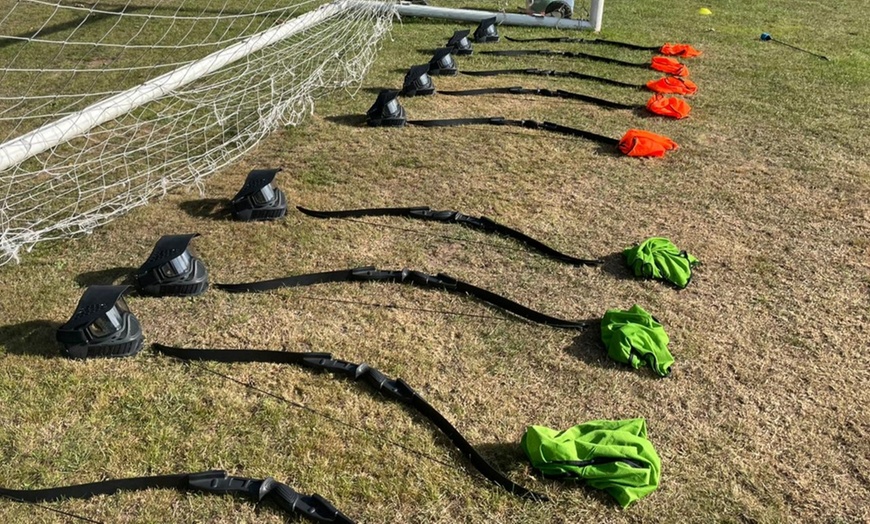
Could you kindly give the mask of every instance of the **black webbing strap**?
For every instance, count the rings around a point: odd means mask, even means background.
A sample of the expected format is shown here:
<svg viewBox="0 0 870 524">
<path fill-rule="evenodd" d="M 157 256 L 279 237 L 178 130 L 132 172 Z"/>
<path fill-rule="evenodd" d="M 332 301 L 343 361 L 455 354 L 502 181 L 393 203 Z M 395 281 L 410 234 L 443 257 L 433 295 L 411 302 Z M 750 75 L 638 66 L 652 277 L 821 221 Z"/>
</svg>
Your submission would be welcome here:
<svg viewBox="0 0 870 524">
<path fill-rule="evenodd" d="M 549 326 L 567 329 L 585 329 L 588 325 L 582 322 L 570 321 L 551 316 L 534 310 L 495 293 L 462 281 L 456 281 L 456 291 L 466 293 L 530 321 Z"/>
<path fill-rule="evenodd" d="M 525 95 L 525 94 L 566 99 L 583 101 L 600 106 L 613 109 L 625 109 L 632 110 L 643 106 L 624 104 L 582 94 L 566 91 L 559 89 L 554 90 L 537 88 L 526 88 L 518 86 L 514 87 L 488 88 L 468 90 L 454 91 L 439 91 L 440 94 L 452 96 L 473 96 L 493 94 L 514 94 Z"/>
<path fill-rule="evenodd" d="M 306 215 L 318 218 L 353 218 L 373 216 L 391 216 L 404 217 L 448 223 L 455 223 L 488 233 L 496 233 L 512 238 L 553 259 L 573 265 L 599 265 L 604 261 L 577 258 L 561 252 L 517 230 L 496 222 L 484 216 L 474 217 L 453 210 L 433 210 L 427 206 L 396 208 L 373 208 L 327 211 L 312 210 L 297 206 L 298 210 Z"/>
<path fill-rule="evenodd" d="M 68 498 L 86 499 L 101 495 L 110 495 L 122 491 L 137 491 L 151 489 L 187 489 L 190 474 L 175 474 L 169 475 L 131 478 L 110 480 L 85 484 L 44 489 L 26 490 L 19 490 L 0 488 L 0 495 L 19 501 L 32 503 L 53 502 Z"/>
<path fill-rule="evenodd" d="M 649 69 L 650 63 L 641 63 L 629 62 L 621 60 L 578 52 L 546 50 L 504 50 L 502 51 L 482 51 L 481 54 L 486 54 L 496 56 L 526 56 L 530 55 L 559 56 L 569 58 L 576 58 L 638 68 Z"/>
<path fill-rule="evenodd" d="M 251 283 L 241 284 L 227 284 L 215 283 L 214 287 L 231 293 L 248 292 L 258 292 L 271 290 L 286 287 L 300 287 L 324 283 L 341 282 L 353 280 L 353 269 L 314 273 Z"/>
<path fill-rule="evenodd" d="M 485 125 L 510 126 L 549 131 L 578 137 L 598 142 L 607 145 L 619 145 L 619 140 L 594 133 L 548 122 L 541 122 L 529 120 L 512 120 L 501 117 L 486 117 L 480 118 L 441 119 L 435 120 L 410 120 L 406 124 L 424 127 L 449 127 L 469 125 Z"/>
<path fill-rule="evenodd" d="M 620 140 L 566 126 L 549 122 L 543 122 L 539 123 L 539 127 L 532 127 L 535 129 L 542 129 L 547 131 L 579 137 L 598 142 L 606 145 L 619 146 Z"/>
<path fill-rule="evenodd" d="M 391 379 L 379 370 L 364 363 L 354 363 L 332 358 L 329 353 L 295 353 L 302 358 L 287 359 L 281 351 L 253 350 L 206 350 L 177 348 L 154 344 L 152 348 L 163 354 L 185 360 L 214 360 L 222 362 L 253 362 L 294 363 L 309 368 L 341 375 L 352 380 L 365 382 L 383 395 L 414 409 L 431 422 L 448 437 L 451 441 L 483 476 L 518 497 L 540 501 L 548 500 L 546 496 L 532 491 L 513 482 L 488 462 L 447 419 L 401 378 Z M 250 358 L 253 353 L 260 353 L 254 359 Z M 218 359 L 216 353 L 225 353 Z"/>
<path fill-rule="evenodd" d="M 423 127 L 450 127 L 470 125 L 512 125 L 511 122 L 516 122 L 507 120 L 503 117 L 481 117 L 477 118 L 436 119 L 432 120 L 418 120 L 408 121 L 407 124 Z"/>
<path fill-rule="evenodd" d="M 173 356 L 185 360 L 203 360 L 227 363 L 245 362 L 256 363 L 301 364 L 306 358 L 331 358 L 330 353 L 310 352 L 265 351 L 259 350 L 237 349 L 232 350 L 222 349 L 198 349 L 170 348 Z M 153 348 L 164 353 L 163 349 L 168 347 L 160 344 L 153 344 Z"/>
<path fill-rule="evenodd" d="M 287 287 L 297 287 L 329 282 L 356 281 L 362 282 L 373 281 L 409 284 L 468 294 L 482 301 L 527 320 L 553 327 L 568 329 L 584 329 L 588 326 L 582 322 L 561 319 L 536 311 L 503 296 L 443 274 L 433 275 L 408 269 L 396 270 L 379 270 L 370 266 L 344 270 L 293 276 L 265 281 L 239 284 L 215 284 L 216 288 L 232 293 L 241 292 L 262 292 Z"/>
<path fill-rule="evenodd" d="M 506 40 L 514 42 L 543 42 L 566 43 L 584 43 L 608 45 L 621 47 L 636 50 L 659 51 L 662 46 L 644 46 L 628 43 L 602 39 L 591 39 L 568 37 L 549 37 L 541 38 L 519 39 L 505 36 Z"/>
<path fill-rule="evenodd" d="M 352 520 L 340 512 L 327 500 L 316 494 L 310 496 L 302 495 L 285 484 L 279 482 L 270 477 L 258 479 L 230 476 L 225 471 L 213 470 L 199 473 L 189 473 L 110 480 L 78 485 L 32 490 L 19 490 L 0 488 L 0 496 L 20 502 L 35 503 L 52 502 L 70 498 L 86 499 L 101 495 L 110 495 L 122 491 L 138 491 L 150 489 L 172 489 L 197 491 L 218 494 L 235 494 L 244 495 L 257 503 L 268 498 L 289 514 L 299 514 L 314 522 L 341 524 L 355 524 Z"/>
<path fill-rule="evenodd" d="M 647 87 L 641 84 L 633 84 L 577 72 L 548 70 L 533 68 L 527 68 L 525 69 L 509 69 L 495 70 L 473 71 L 460 71 L 461 74 L 473 76 L 523 75 L 561 77 L 594 81 L 602 84 L 634 89 L 641 90 Z"/>
</svg>

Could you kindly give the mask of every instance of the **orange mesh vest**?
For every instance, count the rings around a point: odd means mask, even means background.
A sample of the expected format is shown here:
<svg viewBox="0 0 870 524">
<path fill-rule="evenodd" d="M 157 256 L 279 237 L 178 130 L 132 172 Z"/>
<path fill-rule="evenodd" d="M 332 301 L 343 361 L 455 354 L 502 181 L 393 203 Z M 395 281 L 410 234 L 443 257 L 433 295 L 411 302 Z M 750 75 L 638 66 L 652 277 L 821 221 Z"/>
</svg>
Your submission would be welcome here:
<svg viewBox="0 0 870 524">
<path fill-rule="evenodd" d="M 688 68 L 675 59 L 667 57 L 652 57 L 651 67 L 652 69 L 677 76 L 688 77 L 689 73 Z"/>
<path fill-rule="evenodd" d="M 631 129 L 619 140 L 619 148 L 624 154 L 634 157 L 662 157 L 667 151 L 676 149 L 678 145 L 667 137 L 641 130 Z"/>
<path fill-rule="evenodd" d="M 673 97 L 666 97 L 657 93 L 647 101 L 646 107 L 651 112 L 663 116 L 678 119 L 686 118 L 689 115 L 691 108 L 688 103 L 681 99 Z"/>
<path fill-rule="evenodd" d="M 683 79 L 674 77 L 665 77 L 660 79 L 651 81 L 645 85 L 648 89 L 657 93 L 668 94 L 693 95 L 697 92 L 697 85 L 693 82 L 687 79 Z"/>
<path fill-rule="evenodd" d="M 689 58 L 699 56 L 703 53 L 697 50 L 690 45 L 686 44 L 675 44 L 665 43 L 659 50 L 660 54 L 671 56 L 677 56 Z"/>
</svg>

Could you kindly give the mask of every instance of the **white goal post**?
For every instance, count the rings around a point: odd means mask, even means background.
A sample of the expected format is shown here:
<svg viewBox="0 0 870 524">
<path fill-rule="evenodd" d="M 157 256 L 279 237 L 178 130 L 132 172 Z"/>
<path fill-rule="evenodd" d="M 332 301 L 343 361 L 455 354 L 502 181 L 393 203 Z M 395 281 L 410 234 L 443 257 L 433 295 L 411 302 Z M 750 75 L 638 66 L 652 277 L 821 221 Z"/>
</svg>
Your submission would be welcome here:
<svg viewBox="0 0 870 524">
<path fill-rule="evenodd" d="M 494 12 L 464 9 L 444 8 L 425 5 L 401 3 L 396 6 L 397 11 L 400 16 L 436 18 L 477 23 L 484 19 L 495 16 L 497 24 L 565 29 L 583 29 L 597 32 L 601 30 L 604 4 L 604 0 L 591 0 L 591 6 L 589 12 L 589 20 L 563 18 L 548 16 L 540 16 L 516 13 Z"/>
</svg>

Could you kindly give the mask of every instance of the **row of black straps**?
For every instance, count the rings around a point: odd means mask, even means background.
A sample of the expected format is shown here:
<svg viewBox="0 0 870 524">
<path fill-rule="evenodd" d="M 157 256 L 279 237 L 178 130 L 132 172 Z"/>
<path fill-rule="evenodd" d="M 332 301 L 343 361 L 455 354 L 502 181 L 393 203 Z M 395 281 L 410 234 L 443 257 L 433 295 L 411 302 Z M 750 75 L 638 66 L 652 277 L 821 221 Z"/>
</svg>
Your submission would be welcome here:
<svg viewBox="0 0 870 524">
<path fill-rule="evenodd" d="M 311 352 L 291 353 L 286 351 L 214 349 L 193 349 L 172 347 L 154 343 L 153 349 L 159 353 L 186 361 L 210 361 L 226 363 L 248 363 L 253 362 L 297 365 L 346 377 L 352 380 L 364 382 L 383 395 L 415 410 L 437 427 L 460 451 L 483 476 L 512 494 L 522 498 L 541 501 L 548 500 L 546 496 L 532 491 L 513 482 L 481 456 L 475 449 L 447 419 L 401 378 L 392 379 L 379 370 L 364 363 L 353 363 L 333 358 L 329 353 Z"/>
<path fill-rule="evenodd" d="M 223 471 L 202 472 L 120 479 L 46 489 L 24 490 L 0 488 L 0 496 L 16 501 L 32 503 L 51 502 L 71 498 L 83 499 L 125 491 L 153 489 L 177 489 L 212 493 L 245 495 L 256 502 L 271 500 L 288 513 L 296 513 L 312 521 L 343 524 L 354 522 L 317 494 L 306 496 L 271 478 L 259 479 L 231 476 Z M 537 500 L 547 500 L 544 496 L 514 483 L 482 457 L 449 421 L 401 379 L 390 379 L 381 372 L 365 364 L 356 364 L 335 359 L 328 353 L 298 353 L 252 350 L 191 350 L 155 345 L 157 351 L 182 360 L 208 360 L 222 362 L 258 362 L 294 364 L 344 375 L 355 380 L 363 380 L 380 392 L 416 410 L 441 430 L 483 476 L 519 497 Z M 534 310 L 498 294 L 443 274 L 433 275 L 411 270 L 379 270 L 373 267 L 356 268 L 299 275 L 265 281 L 240 284 L 216 284 L 217 288 L 230 292 L 262 292 L 284 287 L 298 287 L 332 282 L 369 281 L 402 283 L 434 288 L 466 294 L 530 321 L 554 327 L 569 329 L 584 329 L 585 323 L 561 319 Z M 556 260 L 575 265 L 598 265 L 600 260 L 578 258 L 562 253 L 519 231 L 483 217 L 474 217 L 455 211 L 437 211 L 425 206 L 403 208 L 375 208 L 331 211 L 321 211 L 299 208 L 306 215 L 321 218 L 345 218 L 369 216 L 398 216 L 449 223 L 457 223 L 489 233 L 496 233 L 515 239 Z M 521 121 L 500 121 L 497 125 L 529 125 Z M 83 520 L 91 519 L 67 514 Z"/>
<path fill-rule="evenodd" d="M 318 494 L 302 495 L 289 486 L 270 477 L 259 479 L 227 475 L 225 471 L 213 470 L 204 472 L 127 478 L 43 489 L 21 490 L 0 487 L 0 496 L 16 501 L 34 504 L 72 499 L 87 499 L 102 495 L 111 495 L 121 491 L 138 491 L 152 489 L 172 489 L 226 495 L 241 495 L 257 503 L 270 500 L 287 513 L 301 516 L 312 522 L 342 524 L 354 524 L 353 520 L 341 512 L 329 501 Z M 484 458 L 459 431 L 454 425 L 401 378 L 392 379 L 379 370 L 364 363 L 355 363 L 334 359 L 331 354 L 322 352 L 293 352 L 243 349 L 187 349 L 154 344 L 153 348 L 156 352 L 185 361 L 210 361 L 226 363 L 260 363 L 291 364 L 339 375 L 355 381 L 363 381 L 378 392 L 415 410 L 440 430 L 483 477 L 518 497 L 538 501 L 547 501 L 548 497 L 513 482 Z M 307 275 L 318 281 L 334 281 L 340 272 Z M 93 522 L 97 521 L 69 513 L 63 513 L 68 516 Z"/>
</svg>

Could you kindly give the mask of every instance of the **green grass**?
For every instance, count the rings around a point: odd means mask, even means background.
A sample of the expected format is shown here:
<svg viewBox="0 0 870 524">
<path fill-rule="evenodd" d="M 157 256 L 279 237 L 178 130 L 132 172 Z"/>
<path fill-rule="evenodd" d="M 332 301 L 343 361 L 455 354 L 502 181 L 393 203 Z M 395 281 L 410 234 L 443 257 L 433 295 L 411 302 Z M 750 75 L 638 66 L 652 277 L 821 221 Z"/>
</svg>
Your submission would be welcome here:
<svg viewBox="0 0 870 524">
<path fill-rule="evenodd" d="M 526 97 L 424 98 L 402 101 L 411 118 L 494 116 L 548 120 L 616 137 L 632 126 L 671 136 L 682 148 L 662 160 L 638 160 L 612 155 L 588 142 L 534 131 L 479 127 L 447 129 L 371 129 L 340 124 L 327 117 L 362 114 L 375 98 L 373 92 L 339 93 L 318 103 L 316 114 L 299 128 L 278 130 L 235 165 L 209 179 L 203 193 L 177 191 L 84 237 L 40 245 L 18 265 L 0 267 L 0 453 L 0 486 L 39 488 L 120 477 L 222 468 L 251 477 L 273 476 L 303 492 L 322 494 L 359 522 L 863 522 L 870 519 L 867 364 L 869 268 L 870 138 L 864 129 L 870 115 L 870 31 L 862 20 L 863 2 L 718 2 L 712 17 L 698 16 L 698 2 L 607 2 L 602 37 L 639 43 L 688 42 L 704 51 L 704 57 L 686 61 L 699 88 L 690 120 L 672 122 L 565 101 Z M 395 285 L 338 284 L 257 295 L 231 295 L 213 290 L 198 298 L 129 298 L 150 342 L 197 347 L 322 351 L 402 377 L 451 420 L 485 457 L 515 481 L 552 496 L 548 504 L 522 503 L 484 480 L 425 419 L 355 383 L 287 366 L 210 364 L 209 368 L 312 408 L 305 411 L 147 350 L 134 359 L 74 362 L 60 358 L 52 330 L 69 317 L 86 284 L 116 280 L 143 262 L 160 234 L 202 232 L 193 243 L 215 282 L 237 282 L 360 265 L 445 272 L 554 315 L 584 319 L 638 303 L 662 321 L 671 338 L 675 375 L 664 381 L 610 362 L 593 334 L 576 334 L 517 321 L 426 313 L 415 307 L 495 316 L 499 313 L 462 296 Z M 446 225 L 389 219 L 320 222 L 293 212 L 279 224 L 241 224 L 184 211 L 184 202 L 230 198 L 252 168 L 276 166 L 291 205 L 329 209 L 423 204 L 491 217 L 578 256 L 609 256 L 648 236 L 665 235 L 703 261 L 686 291 L 632 278 L 615 262 L 603 268 L 569 268 L 519 248 L 513 242 Z M 645 417 L 664 466 L 661 488 L 626 511 L 605 496 L 582 486 L 537 478 L 523 459 L 517 441 L 530 423 L 565 429 L 586 419 Z M 273 505 L 260 509 L 238 499 L 155 490 L 50 505 L 104 522 L 284 522 Z M 416 50 L 441 46 L 458 24 L 407 19 L 395 25 L 363 87 L 399 86 L 404 68 L 428 59 Z M 517 85 L 559 88 L 641 105 L 647 95 L 589 83 L 528 77 L 477 79 L 435 78 L 440 89 Z M 583 71 L 636 83 L 656 77 L 654 73 L 566 59 L 495 59 L 477 55 L 460 61 L 461 69 L 532 66 Z M 65 517 L 27 505 L 1 502 L 2 522 L 65 522 Z M 829 63 L 757 38 L 763 32 L 832 57 Z M 594 46 L 587 51 L 639 62 L 649 54 Z M 504 27 L 501 34 L 531 37 L 561 33 Z M 588 50 L 583 47 L 542 43 L 537 47 Z M 480 2 L 481 7 L 512 9 L 517 6 Z M 334 300 L 397 305 L 383 308 Z M 502 42 L 491 49 L 519 48 Z"/>
</svg>

